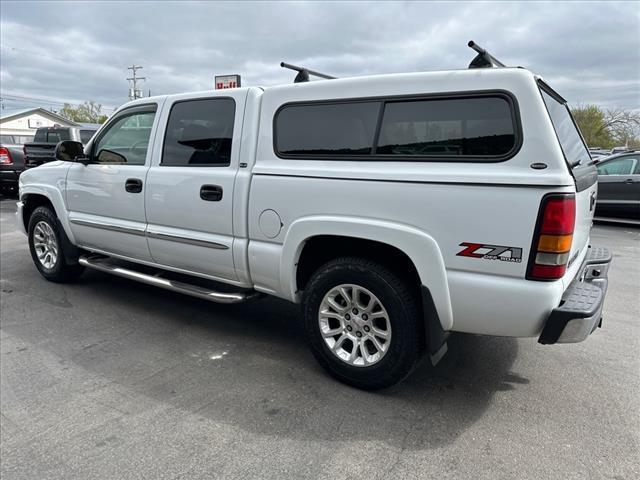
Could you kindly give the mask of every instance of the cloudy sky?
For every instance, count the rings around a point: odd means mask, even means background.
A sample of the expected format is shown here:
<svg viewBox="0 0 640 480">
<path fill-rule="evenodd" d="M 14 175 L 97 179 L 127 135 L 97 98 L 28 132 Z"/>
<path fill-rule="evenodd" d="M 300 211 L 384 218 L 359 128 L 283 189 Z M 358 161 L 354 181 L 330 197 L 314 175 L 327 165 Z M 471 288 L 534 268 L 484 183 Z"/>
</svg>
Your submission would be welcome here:
<svg viewBox="0 0 640 480">
<path fill-rule="evenodd" d="M 465 68 L 474 55 L 465 43 L 472 38 L 508 65 L 524 66 L 541 75 L 573 104 L 595 103 L 605 107 L 640 108 L 640 9 L 637 2 L 566 2 L 544 3 L 522 2 L 483 3 L 345 2 L 320 3 L 232 2 L 173 3 L 168 1 L 112 2 L 0 2 L 0 90 L 5 110 L 40 105 L 56 109 L 60 102 L 80 103 L 92 99 L 110 108 L 127 102 L 129 67 L 132 63 L 145 66 L 139 74 L 148 77 L 142 88 L 155 94 L 211 89 L 215 73 L 241 73 L 243 85 L 269 85 L 292 81 L 294 75 L 278 66 L 282 60 L 341 77 L 379 73 Z"/>
</svg>

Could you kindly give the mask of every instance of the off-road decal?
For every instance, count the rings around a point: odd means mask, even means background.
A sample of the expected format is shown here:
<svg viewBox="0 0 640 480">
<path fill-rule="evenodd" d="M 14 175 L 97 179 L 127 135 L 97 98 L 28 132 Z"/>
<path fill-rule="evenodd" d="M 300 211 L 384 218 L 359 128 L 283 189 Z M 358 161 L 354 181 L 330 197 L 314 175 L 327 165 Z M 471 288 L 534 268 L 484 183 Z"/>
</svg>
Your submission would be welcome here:
<svg viewBox="0 0 640 480">
<path fill-rule="evenodd" d="M 457 253 L 457 256 L 462 256 L 482 259 L 497 260 L 509 262 L 520 263 L 522 260 L 522 248 L 516 247 L 505 246 L 484 244 L 467 242 L 463 242 L 459 245 L 465 247 L 464 249 Z"/>
</svg>

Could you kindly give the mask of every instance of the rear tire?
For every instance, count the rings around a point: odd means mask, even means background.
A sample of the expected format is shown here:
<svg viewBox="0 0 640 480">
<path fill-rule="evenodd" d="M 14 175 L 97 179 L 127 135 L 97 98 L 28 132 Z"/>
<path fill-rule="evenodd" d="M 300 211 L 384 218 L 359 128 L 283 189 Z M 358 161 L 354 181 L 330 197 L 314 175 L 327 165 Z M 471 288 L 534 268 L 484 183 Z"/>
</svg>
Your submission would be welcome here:
<svg viewBox="0 0 640 480">
<path fill-rule="evenodd" d="M 77 263 L 77 259 L 70 254 L 70 243 L 59 223 L 55 213 L 48 207 L 42 206 L 35 209 L 31 215 L 28 227 L 28 238 L 30 251 L 34 264 L 42 276 L 47 280 L 60 283 L 72 281 L 78 278 L 84 272 L 84 267 Z"/>
<path fill-rule="evenodd" d="M 302 306 L 307 337 L 314 356 L 330 375 L 344 383 L 366 390 L 374 390 L 389 387 L 401 381 L 411 373 L 423 354 L 423 331 L 420 319 L 419 297 L 410 284 L 382 265 L 366 259 L 355 257 L 346 257 L 333 260 L 318 269 L 311 278 L 304 293 Z"/>
</svg>

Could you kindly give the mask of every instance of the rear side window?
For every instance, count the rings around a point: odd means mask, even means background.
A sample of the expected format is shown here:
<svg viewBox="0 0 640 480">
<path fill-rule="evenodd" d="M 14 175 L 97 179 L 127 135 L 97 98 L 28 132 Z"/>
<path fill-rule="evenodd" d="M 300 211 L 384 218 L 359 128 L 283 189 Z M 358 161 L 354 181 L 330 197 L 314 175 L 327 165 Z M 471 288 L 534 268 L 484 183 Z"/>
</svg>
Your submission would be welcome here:
<svg viewBox="0 0 640 480">
<path fill-rule="evenodd" d="M 333 156 L 369 155 L 372 151 L 377 119 L 380 111 L 380 102 L 355 102 L 351 103 L 296 105 L 287 106 L 280 111 L 276 120 L 277 150 L 286 155 L 310 155 Z"/>
<path fill-rule="evenodd" d="M 80 137 L 81 143 L 86 144 L 87 144 L 94 134 L 96 132 L 93 130 L 80 130 Z"/>
<path fill-rule="evenodd" d="M 515 147 L 516 141 L 514 124 L 509 103 L 506 99 L 498 97 L 452 99 L 388 102 L 385 107 L 382 125 L 376 152 L 383 155 L 463 157 L 467 156 L 490 157 L 497 157 L 505 155 Z"/>
<path fill-rule="evenodd" d="M 285 105 L 276 114 L 274 122 L 274 148 L 280 157 L 319 159 L 401 160 L 489 161 L 501 160 L 516 149 L 518 140 L 515 105 L 507 95 L 496 93 L 451 98 L 437 97 L 432 98 L 356 100 L 332 103 L 323 102 Z"/>
<path fill-rule="evenodd" d="M 541 89 L 542 96 L 548 111 L 559 141 L 566 160 L 572 167 L 590 161 L 591 157 L 583 141 L 566 104 L 558 101 L 544 89 Z"/>
<path fill-rule="evenodd" d="M 36 133 L 34 140 L 35 142 L 52 143 L 57 143 L 61 141 L 70 140 L 70 134 L 68 129 L 38 129 Z"/>
<path fill-rule="evenodd" d="M 235 111 L 235 101 L 230 98 L 218 98 L 186 101 L 175 103 L 171 109 L 166 130 L 161 165 L 166 166 L 226 166 L 230 165 L 231 152 Z"/>
</svg>

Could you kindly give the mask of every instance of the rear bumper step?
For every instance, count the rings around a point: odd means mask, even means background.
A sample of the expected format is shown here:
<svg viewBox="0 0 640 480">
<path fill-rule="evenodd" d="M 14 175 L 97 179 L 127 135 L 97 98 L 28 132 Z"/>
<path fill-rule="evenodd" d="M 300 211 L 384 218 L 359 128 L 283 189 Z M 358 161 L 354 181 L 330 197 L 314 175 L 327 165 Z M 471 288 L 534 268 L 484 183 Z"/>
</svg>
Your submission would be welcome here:
<svg viewBox="0 0 640 480">
<path fill-rule="evenodd" d="M 162 270 L 160 270 L 154 275 L 135 270 L 132 268 L 124 267 L 113 261 L 109 257 L 99 256 L 81 256 L 78 261 L 80 265 L 100 271 L 173 291 L 214 302 L 228 304 L 239 303 L 262 296 L 261 294 L 252 290 L 244 292 L 237 292 L 231 293 L 216 291 L 202 286 L 166 278 L 162 278 Z"/>
<path fill-rule="evenodd" d="M 564 293 L 560 306 L 552 311 L 538 340 L 540 344 L 573 343 L 580 342 L 586 339 L 595 329 L 601 325 L 603 305 L 608 283 L 607 275 L 612 256 L 609 250 L 605 247 L 590 247 L 579 274 Z"/>
</svg>

